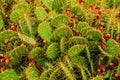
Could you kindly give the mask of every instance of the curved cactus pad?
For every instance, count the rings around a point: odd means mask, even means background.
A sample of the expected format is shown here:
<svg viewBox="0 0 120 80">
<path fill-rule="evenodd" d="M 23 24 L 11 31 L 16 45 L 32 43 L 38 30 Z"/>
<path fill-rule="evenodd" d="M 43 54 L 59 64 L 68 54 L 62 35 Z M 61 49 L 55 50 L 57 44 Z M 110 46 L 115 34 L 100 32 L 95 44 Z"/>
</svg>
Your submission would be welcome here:
<svg viewBox="0 0 120 80">
<path fill-rule="evenodd" d="M 59 55 L 60 51 L 59 53 L 59 44 L 57 43 L 52 43 L 47 49 L 46 53 L 48 58 L 52 59 L 56 59 Z"/>
<path fill-rule="evenodd" d="M 77 56 L 85 49 L 85 45 L 75 45 L 71 47 L 68 51 L 68 55 L 73 56 L 71 57 Z"/>
<path fill-rule="evenodd" d="M 50 25 L 46 22 L 41 22 L 43 23 L 40 23 L 38 28 L 38 32 L 41 38 L 50 42 L 51 41 L 52 33 L 52 29 Z"/>
<path fill-rule="evenodd" d="M 61 14 L 57 16 L 51 21 L 52 26 L 55 27 L 59 27 L 59 25 L 64 24 L 68 24 L 70 22 L 68 16 L 64 14 Z"/>
</svg>

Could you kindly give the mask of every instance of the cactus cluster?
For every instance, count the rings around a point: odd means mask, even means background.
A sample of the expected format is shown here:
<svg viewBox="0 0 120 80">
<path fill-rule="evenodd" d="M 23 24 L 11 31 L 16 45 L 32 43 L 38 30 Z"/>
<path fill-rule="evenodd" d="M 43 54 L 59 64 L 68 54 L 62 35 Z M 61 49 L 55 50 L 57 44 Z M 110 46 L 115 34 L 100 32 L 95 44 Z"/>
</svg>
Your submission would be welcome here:
<svg viewBox="0 0 120 80">
<path fill-rule="evenodd" d="M 120 0 L 0 0 L 0 80 L 119 80 L 120 78 L 120 39 L 119 41 L 120 33 Z"/>
</svg>

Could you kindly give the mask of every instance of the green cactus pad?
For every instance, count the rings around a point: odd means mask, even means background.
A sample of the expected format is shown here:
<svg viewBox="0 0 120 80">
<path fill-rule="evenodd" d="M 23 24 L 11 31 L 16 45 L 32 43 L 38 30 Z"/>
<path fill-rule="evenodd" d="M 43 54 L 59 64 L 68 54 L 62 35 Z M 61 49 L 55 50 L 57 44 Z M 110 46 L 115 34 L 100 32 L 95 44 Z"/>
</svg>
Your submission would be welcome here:
<svg viewBox="0 0 120 80">
<path fill-rule="evenodd" d="M 9 39 L 13 37 L 17 36 L 17 33 L 11 30 L 5 30 L 7 31 L 0 32 L 0 44 L 3 44 L 6 39 Z"/>
<path fill-rule="evenodd" d="M 59 49 L 59 44 L 57 43 L 52 43 L 47 49 L 46 53 L 48 58 L 52 59 L 56 59 L 59 55 L 60 54 Z"/>
<path fill-rule="evenodd" d="M 39 79 L 39 74 L 37 69 L 34 67 L 27 67 L 25 70 L 25 72 L 27 80 L 39 80 L 38 77 Z"/>
<path fill-rule="evenodd" d="M 36 42 L 34 38 L 32 38 L 20 33 L 18 33 L 19 38 L 23 41 L 32 45 L 36 45 Z"/>
<path fill-rule="evenodd" d="M 23 45 L 20 46 L 15 48 L 11 51 L 8 53 L 9 58 L 10 56 L 11 61 L 10 65 L 13 67 L 19 66 L 20 65 L 22 61 L 22 57 L 25 56 L 26 56 L 26 47 Z"/>
<path fill-rule="evenodd" d="M 71 57 L 77 56 L 85 49 L 85 45 L 76 45 L 72 46 L 70 49 L 69 47 L 68 54 L 68 55 L 73 56 Z"/>
<path fill-rule="evenodd" d="M 77 26 L 76 25 L 75 29 L 80 31 L 81 32 L 83 28 L 85 28 L 90 27 L 88 23 L 86 22 L 79 22 Z"/>
<path fill-rule="evenodd" d="M 120 55 L 120 49 L 119 45 L 115 40 L 111 39 L 109 39 L 106 43 L 107 50 L 105 51 L 104 52 L 100 46 L 99 48 L 102 52 L 104 54 L 108 56 L 109 57 L 115 57 Z"/>
<path fill-rule="evenodd" d="M 39 21 L 40 20 L 44 20 L 48 15 L 44 8 L 42 7 L 36 7 L 35 12 L 35 14 Z"/>
<path fill-rule="evenodd" d="M 30 59 L 34 58 L 34 57 L 39 55 L 41 51 L 41 48 L 39 47 L 37 47 L 33 49 L 32 50 L 29 54 L 28 56 Z"/>
<path fill-rule="evenodd" d="M 53 0 L 43 0 L 43 4 L 48 8 L 51 10 L 52 10 L 52 6 Z"/>
<path fill-rule="evenodd" d="M 4 26 L 4 24 L 2 16 L 0 14 L 0 31 Z"/>
<path fill-rule="evenodd" d="M 18 80 L 19 79 L 19 75 L 17 74 L 16 73 L 14 70 L 11 69 L 9 70 L 10 69 L 3 71 L 5 72 L 0 73 L 0 80 Z"/>
<path fill-rule="evenodd" d="M 64 24 L 68 24 L 70 22 L 68 16 L 64 14 L 61 14 L 57 16 L 51 21 L 52 26 L 55 27 L 59 27 L 59 25 Z"/>
<path fill-rule="evenodd" d="M 53 32 L 53 36 L 55 40 L 57 40 L 63 37 L 69 37 L 73 35 L 72 31 L 69 27 L 65 26 L 62 26 L 58 28 Z"/>
<path fill-rule="evenodd" d="M 62 37 L 64 38 L 61 38 L 60 43 L 60 49 L 61 53 L 64 53 L 66 49 L 67 44 L 66 43 L 66 38 Z"/>
<path fill-rule="evenodd" d="M 87 32 L 85 37 L 89 40 L 98 41 L 102 40 L 103 38 L 103 34 L 99 31 L 95 29 L 92 29 Z"/>
<path fill-rule="evenodd" d="M 73 64 L 84 67 L 87 67 L 88 64 L 86 58 L 81 56 L 77 56 L 73 57 L 71 61 L 72 61 Z"/>
<path fill-rule="evenodd" d="M 59 12 L 67 6 L 67 0 L 53 0 L 52 5 L 52 9 L 55 10 L 59 11 Z"/>
<path fill-rule="evenodd" d="M 69 42 L 70 45 L 74 45 L 81 44 L 86 44 L 87 43 L 87 39 L 83 37 L 74 36 L 70 38 L 68 42 Z"/>
<path fill-rule="evenodd" d="M 38 32 L 41 38 L 50 42 L 52 37 L 52 29 L 50 25 L 46 22 L 41 22 L 43 23 L 40 23 L 38 28 Z"/>
</svg>

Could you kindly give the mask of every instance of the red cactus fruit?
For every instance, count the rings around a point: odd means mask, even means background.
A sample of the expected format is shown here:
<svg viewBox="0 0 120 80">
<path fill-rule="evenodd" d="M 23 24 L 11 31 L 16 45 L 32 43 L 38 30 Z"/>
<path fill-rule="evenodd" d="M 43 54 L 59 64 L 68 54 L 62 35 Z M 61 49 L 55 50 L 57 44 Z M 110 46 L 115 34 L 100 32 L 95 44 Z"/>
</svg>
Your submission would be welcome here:
<svg viewBox="0 0 120 80">
<path fill-rule="evenodd" d="M 100 19 L 100 15 L 98 13 L 96 16 L 97 19 Z"/>
<path fill-rule="evenodd" d="M 50 9 L 49 8 L 45 8 L 45 10 L 48 14 L 50 11 Z"/>
<path fill-rule="evenodd" d="M 94 9 L 94 5 L 92 3 L 89 7 L 93 10 Z"/>
<path fill-rule="evenodd" d="M 31 61 L 29 64 L 30 68 L 31 67 L 35 64 L 36 60 L 36 55 Z"/>
<path fill-rule="evenodd" d="M 98 14 L 101 15 L 103 11 L 104 10 L 98 10 Z"/>
<path fill-rule="evenodd" d="M 101 26 L 100 25 L 99 30 L 102 32 L 103 31 L 103 27 Z"/>
<path fill-rule="evenodd" d="M 11 40 L 10 39 L 6 39 L 5 42 L 7 44 L 11 42 Z"/>
<path fill-rule="evenodd" d="M 108 34 L 104 34 L 104 39 L 106 40 L 110 38 L 110 34 L 106 33 Z"/>
<path fill-rule="evenodd" d="M 95 9 L 99 9 L 101 7 L 97 6 L 96 5 Z"/>
<path fill-rule="evenodd" d="M 115 65 L 115 64 L 111 62 L 109 65 L 109 67 L 112 71 L 114 69 Z"/>
<path fill-rule="evenodd" d="M 1 62 L 5 62 L 6 58 L 2 58 L 1 61 Z"/>
<path fill-rule="evenodd" d="M 120 12 L 118 12 L 117 15 L 117 17 L 120 17 Z"/>
<path fill-rule="evenodd" d="M 10 58 L 7 57 L 5 61 L 7 63 L 9 63 L 11 61 Z"/>
<path fill-rule="evenodd" d="M 4 58 L 1 54 L 0 57 L 0 61 L 3 57 Z"/>
<path fill-rule="evenodd" d="M 85 1 L 86 0 L 79 0 L 79 3 L 81 3 Z"/>
<path fill-rule="evenodd" d="M 6 66 L 2 66 L 1 68 L 0 66 L 0 71 L 2 72 L 6 70 L 8 68 Z"/>
<path fill-rule="evenodd" d="M 101 72 L 105 72 L 106 70 L 105 66 L 104 65 L 100 65 L 99 68 L 99 69 Z"/>
<path fill-rule="evenodd" d="M 103 43 L 101 43 L 101 46 L 104 51 L 108 50 L 107 49 L 106 45 Z"/>
<path fill-rule="evenodd" d="M 75 15 L 74 18 L 77 19 L 78 19 L 78 16 Z"/>
<path fill-rule="evenodd" d="M 104 22 L 100 22 L 100 26 L 104 26 Z"/>
<path fill-rule="evenodd" d="M 35 57 L 30 61 L 34 63 L 36 62 L 36 57 Z"/>
<path fill-rule="evenodd" d="M 41 72 L 43 70 L 41 66 L 37 64 L 35 65 L 37 69 Z"/>
<path fill-rule="evenodd" d="M 115 77 L 115 78 L 120 79 L 120 74 L 117 74 L 116 72 Z"/>
<path fill-rule="evenodd" d="M 115 37 L 114 39 L 117 43 L 119 41 L 119 37 Z"/>
<path fill-rule="evenodd" d="M 66 8 L 66 12 L 70 12 L 70 8 Z"/>
<path fill-rule="evenodd" d="M 48 44 L 48 41 L 47 40 L 43 40 L 43 44 Z"/>
<path fill-rule="evenodd" d="M 17 31 L 17 27 L 13 25 L 11 26 L 11 30 L 16 31 Z"/>
</svg>

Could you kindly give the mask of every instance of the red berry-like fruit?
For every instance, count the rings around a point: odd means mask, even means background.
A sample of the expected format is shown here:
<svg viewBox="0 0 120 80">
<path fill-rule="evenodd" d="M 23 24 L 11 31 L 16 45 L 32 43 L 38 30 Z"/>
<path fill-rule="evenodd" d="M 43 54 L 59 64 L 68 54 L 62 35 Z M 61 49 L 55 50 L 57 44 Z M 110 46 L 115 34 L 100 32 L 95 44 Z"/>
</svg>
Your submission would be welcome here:
<svg viewBox="0 0 120 80">
<path fill-rule="evenodd" d="M 1 61 L 1 62 L 5 62 L 6 58 L 2 58 Z"/>
<path fill-rule="evenodd" d="M 1 72 L 5 71 L 7 68 L 6 66 L 2 66 L 0 69 Z"/>
<path fill-rule="evenodd" d="M 99 9 L 101 7 L 97 6 L 96 5 L 95 9 Z"/>
<path fill-rule="evenodd" d="M 93 10 L 94 9 L 94 5 L 92 4 L 91 3 L 90 8 Z"/>
<path fill-rule="evenodd" d="M 10 58 L 7 57 L 5 61 L 7 63 L 9 63 L 11 61 Z"/>
<path fill-rule="evenodd" d="M 96 16 L 97 19 L 100 19 L 100 15 L 98 13 Z"/>
<path fill-rule="evenodd" d="M 100 26 L 104 26 L 104 22 L 100 22 Z"/>
<path fill-rule="evenodd" d="M 45 8 L 45 10 L 48 14 L 50 11 L 50 9 L 49 8 Z"/>
<path fill-rule="evenodd" d="M 106 70 L 105 66 L 104 65 L 100 65 L 99 68 L 101 72 L 105 72 Z"/>
<path fill-rule="evenodd" d="M 106 40 L 110 38 L 110 34 L 104 34 L 104 39 Z"/>
<path fill-rule="evenodd" d="M 115 65 L 115 64 L 111 62 L 109 65 L 109 67 L 112 71 L 114 69 Z"/>
<path fill-rule="evenodd" d="M 47 40 L 43 40 L 43 44 L 48 44 L 48 41 Z"/>
<path fill-rule="evenodd" d="M 10 39 L 6 39 L 5 42 L 7 44 L 11 42 L 11 40 Z"/>
<path fill-rule="evenodd" d="M 101 46 L 104 51 L 108 50 L 107 49 L 106 45 L 103 43 L 101 43 Z"/>
<path fill-rule="evenodd" d="M 36 61 L 36 57 L 35 57 L 30 61 L 33 63 L 37 62 Z"/>
<path fill-rule="evenodd" d="M 66 8 L 66 12 L 70 12 L 70 8 Z"/>
<path fill-rule="evenodd" d="M 116 72 L 115 77 L 115 78 L 120 79 L 120 74 L 117 74 Z"/>
<path fill-rule="evenodd" d="M 117 43 L 119 41 L 119 37 L 115 37 L 114 39 Z"/>
<path fill-rule="evenodd" d="M 85 1 L 86 0 L 79 0 L 79 3 L 81 3 Z"/>
<path fill-rule="evenodd" d="M 37 69 L 41 72 L 43 70 L 41 66 L 37 64 L 35 65 Z"/>
<path fill-rule="evenodd" d="M 17 27 L 13 25 L 12 27 L 11 25 L 11 30 L 16 31 L 17 31 Z"/>
<path fill-rule="evenodd" d="M 103 11 L 102 10 L 98 10 L 98 14 L 101 15 Z"/>
<path fill-rule="evenodd" d="M 1 54 L 0 57 L 0 61 L 3 57 L 4 58 Z"/>
<path fill-rule="evenodd" d="M 99 30 L 102 32 L 103 31 L 103 27 L 101 26 L 100 25 Z"/>
<path fill-rule="evenodd" d="M 117 15 L 117 17 L 120 17 L 120 12 L 118 12 Z"/>
<path fill-rule="evenodd" d="M 78 16 L 75 15 L 74 18 L 77 19 L 78 19 Z"/>
</svg>

